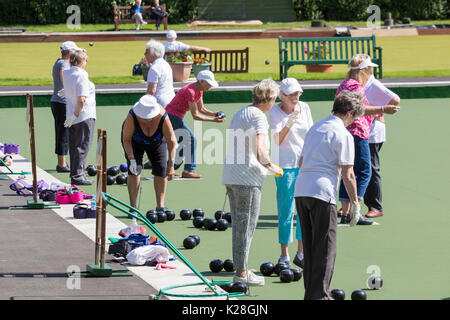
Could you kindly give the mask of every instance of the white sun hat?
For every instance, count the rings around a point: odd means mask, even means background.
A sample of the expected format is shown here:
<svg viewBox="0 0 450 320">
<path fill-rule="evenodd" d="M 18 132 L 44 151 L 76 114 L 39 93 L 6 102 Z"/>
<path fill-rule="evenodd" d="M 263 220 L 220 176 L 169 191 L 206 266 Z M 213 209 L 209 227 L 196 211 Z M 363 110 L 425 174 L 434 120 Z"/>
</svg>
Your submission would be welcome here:
<svg viewBox="0 0 450 320">
<path fill-rule="evenodd" d="M 175 31 L 173 30 L 169 30 L 166 35 L 166 38 L 169 39 L 176 39 L 177 37 L 177 35 Z"/>
<path fill-rule="evenodd" d="M 75 51 L 82 51 L 83 49 L 78 47 L 75 43 L 76 42 L 70 41 L 66 41 L 62 43 L 60 47 L 61 51 L 66 51 L 70 50 Z"/>
<path fill-rule="evenodd" d="M 157 116 L 160 112 L 160 107 L 155 97 L 151 95 L 143 95 L 139 100 L 133 107 L 133 110 L 135 114 L 139 117 L 143 119 L 151 119 Z"/>
<path fill-rule="evenodd" d="M 207 82 L 213 87 L 217 87 L 219 86 L 217 82 L 215 80 L 213 72 L 212 72 L 208 70 L 201 70 L 197 75 L 197 80 L 203 80 Z"/>
<path fill-rule="evenodd" d="M 303 90 L 297 80 L 293 78 L 286 78 L 280 82 L 280 91 L 282 91 L 285 95 L 289 95 L 295 92 L 299 92 L 301 93 L 304 91 Z"/>
</svg>

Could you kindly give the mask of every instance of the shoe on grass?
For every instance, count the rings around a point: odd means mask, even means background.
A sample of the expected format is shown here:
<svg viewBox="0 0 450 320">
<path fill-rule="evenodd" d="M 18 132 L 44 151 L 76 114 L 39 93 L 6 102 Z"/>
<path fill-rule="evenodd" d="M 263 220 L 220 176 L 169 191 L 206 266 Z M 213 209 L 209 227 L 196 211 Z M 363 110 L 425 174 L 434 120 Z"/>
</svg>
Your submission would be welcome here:
<svg viewBox="0 0 450 320">
<path fill-rule="evenodd" d="M 265 281 L 264 278 L 265 277 L 258 276 L 251 271 L 249 270 L 248 269 L 246 277 L 240 277 L 236 275 L 234 275 L 233 280 L 233 282 L 241 282 L 246 284 L 249 286 L 264 286 Z"/>
</svg>

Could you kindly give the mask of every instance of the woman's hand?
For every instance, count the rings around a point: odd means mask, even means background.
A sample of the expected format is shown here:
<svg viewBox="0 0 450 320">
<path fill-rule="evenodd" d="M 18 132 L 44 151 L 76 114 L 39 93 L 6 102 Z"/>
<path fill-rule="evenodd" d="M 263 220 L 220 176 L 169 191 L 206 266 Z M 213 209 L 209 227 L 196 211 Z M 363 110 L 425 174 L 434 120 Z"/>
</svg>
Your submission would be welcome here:
<svg viewBox="0 0 450 320">
<path fill-rule="evenodd" d="M 168 165 L 166 171 L 166 176 L 167 176 L 169 181 L 173 180 L 173 179 L 176 174 L 175 170 L 174 169 L 174 162 L 169 160 L 168 163 Z"/>
<path fill-rule="evenodd" d="M 400 108 L 399 106 L 391 105 L 386 105 L 385 107 L 384 105 L 382 112 L 383 110 L 383 113 L 391 114 L 395 114 Z"/>
</svg>

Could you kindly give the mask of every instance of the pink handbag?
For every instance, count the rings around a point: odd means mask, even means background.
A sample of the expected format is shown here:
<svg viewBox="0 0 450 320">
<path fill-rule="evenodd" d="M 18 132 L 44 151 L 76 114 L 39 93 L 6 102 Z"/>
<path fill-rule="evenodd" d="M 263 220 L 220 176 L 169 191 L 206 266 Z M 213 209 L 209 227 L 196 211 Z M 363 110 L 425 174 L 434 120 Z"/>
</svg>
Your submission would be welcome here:
<svg viewBox="0 0 450 320">
<path fill-rule="evenodd" d="M 86 198 L 90 198 L 84 194 L 82 190 L 75 185 L 72 185 L 70 188 L 58 190 L 57 194 L 56 195 L 56 202 L 60 204 L 72 204 L 81 202 Z"/>
</svg>

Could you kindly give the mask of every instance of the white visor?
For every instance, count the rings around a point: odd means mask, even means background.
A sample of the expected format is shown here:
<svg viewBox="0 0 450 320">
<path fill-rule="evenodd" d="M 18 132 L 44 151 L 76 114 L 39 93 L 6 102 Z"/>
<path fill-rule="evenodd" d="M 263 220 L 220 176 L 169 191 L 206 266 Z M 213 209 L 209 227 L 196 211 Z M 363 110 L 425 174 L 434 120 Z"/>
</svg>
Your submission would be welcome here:
<svg viewBox="0 0 450 320">
<path fill-rule="evenodd" d="M 366 56 L 368 57 L 357 66 L 351 66 L 350 62 L 349 65 L 350 69 L 363 69 L 369 67 L 378 67 L 378 65 L 372 62 L 370 56 Z"/>
</svg>

